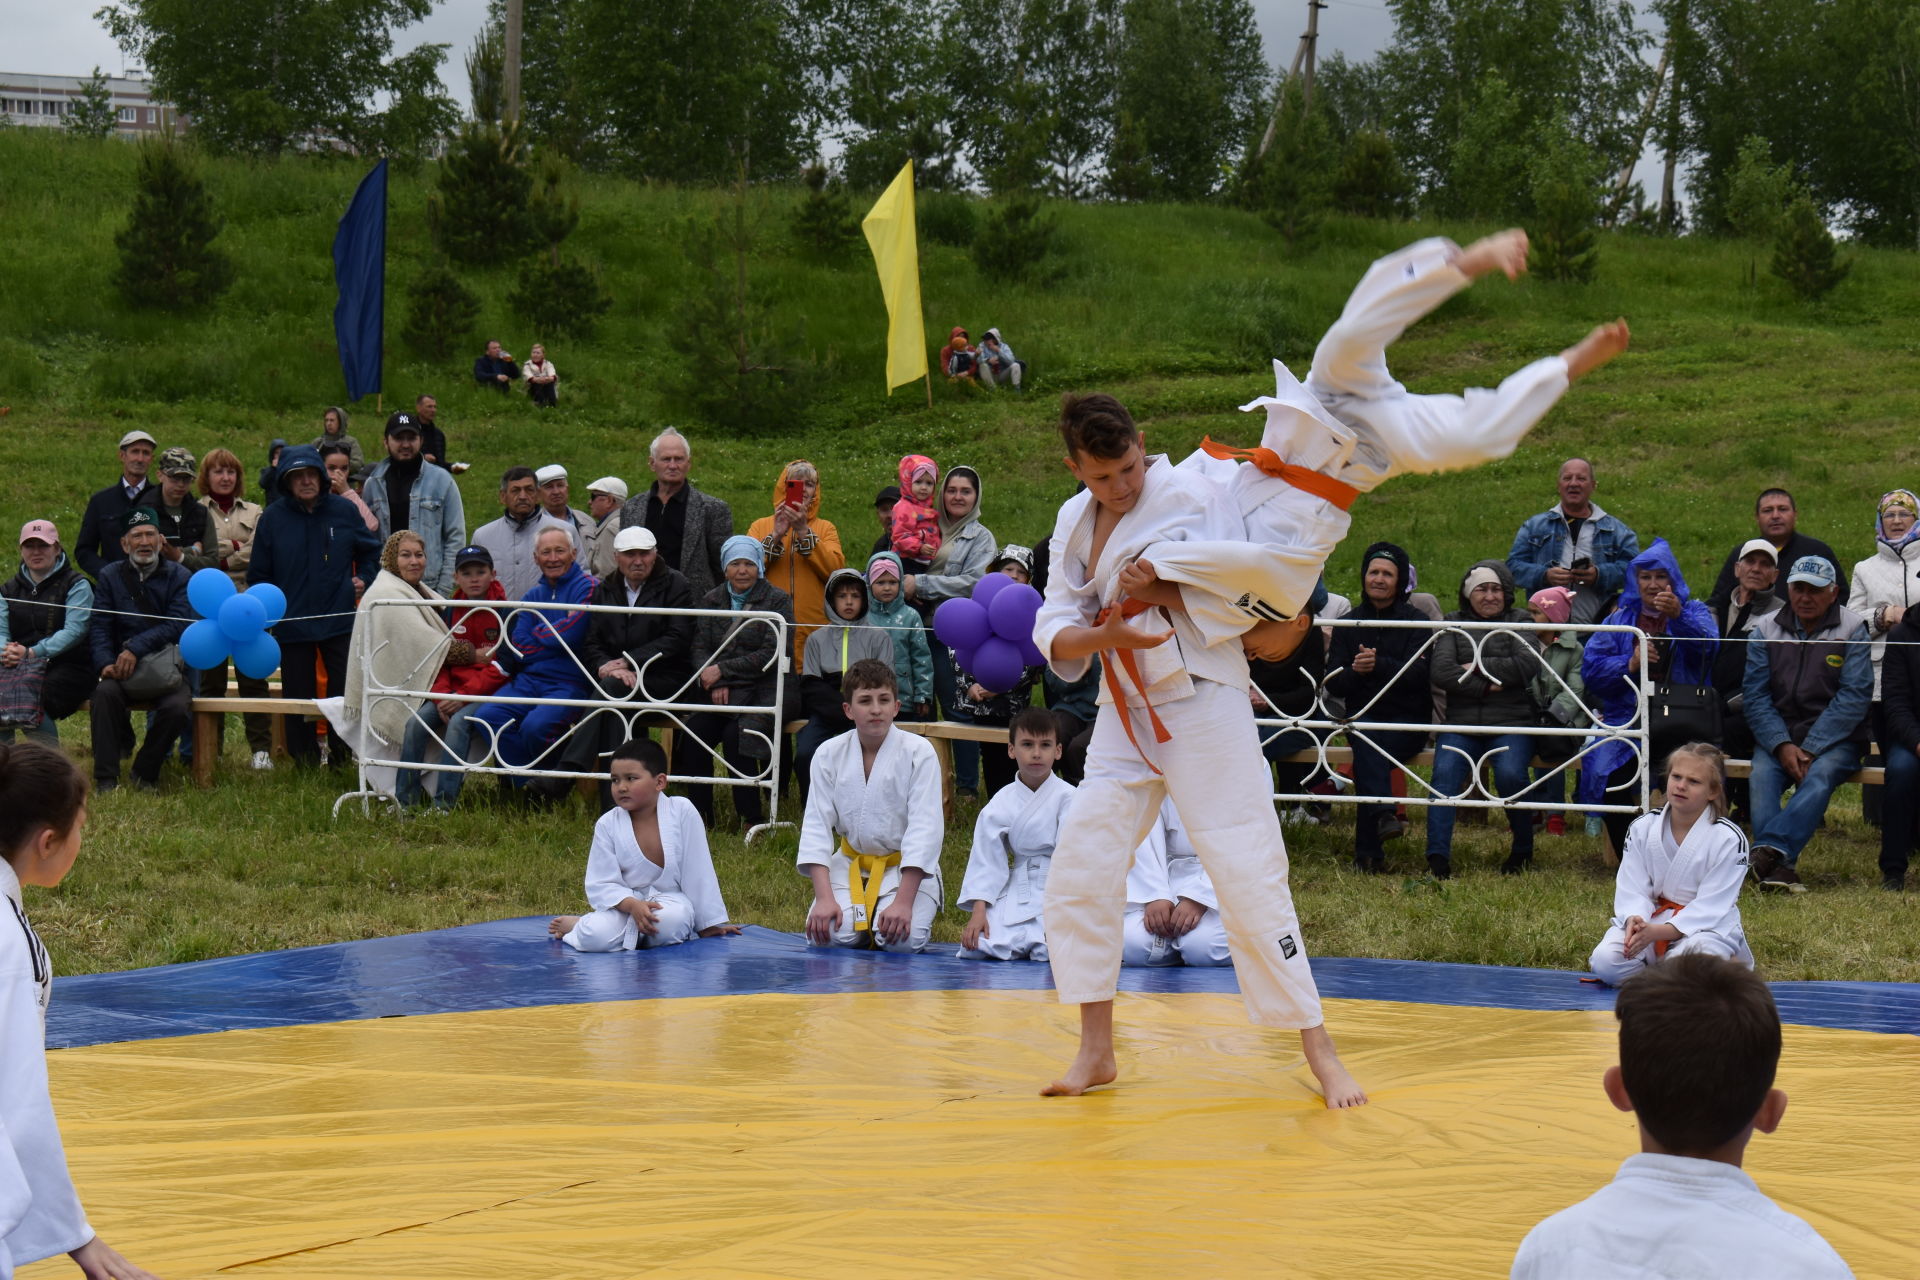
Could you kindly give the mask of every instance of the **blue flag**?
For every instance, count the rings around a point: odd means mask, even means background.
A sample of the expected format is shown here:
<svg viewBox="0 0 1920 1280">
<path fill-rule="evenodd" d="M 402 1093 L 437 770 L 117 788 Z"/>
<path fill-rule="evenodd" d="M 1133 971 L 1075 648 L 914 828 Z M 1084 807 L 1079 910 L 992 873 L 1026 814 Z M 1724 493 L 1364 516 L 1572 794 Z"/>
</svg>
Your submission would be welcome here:
<svg viewBox="0 0 1920 1280">
<path fill-rule="evenodd" d="M 339 296 L 333 317 L 338 351 L 350 402 L 382 389 L 384 323 L 384 266 L 386 227 L 387 163 L 383 158 L 362 181 L 340 222 L 332 250 Z"/>
</svg>

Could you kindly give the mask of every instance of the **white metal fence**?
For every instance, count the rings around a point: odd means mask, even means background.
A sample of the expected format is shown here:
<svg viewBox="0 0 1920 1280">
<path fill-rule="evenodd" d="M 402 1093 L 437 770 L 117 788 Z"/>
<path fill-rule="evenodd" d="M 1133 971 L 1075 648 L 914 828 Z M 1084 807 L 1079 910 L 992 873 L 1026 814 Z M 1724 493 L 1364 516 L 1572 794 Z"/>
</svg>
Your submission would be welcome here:
<svg viewBox="0 0 1920 1280">
<path fill-rule="evenodd" d="M 1278 715 L 1270 709 L 1256 717 L 1263 747 L 1288 734 L 1313 761 L 1305 782 L 1333 775 L 1338 761 L 1328 756 L 1336 736 L 1380 750 L 1376 734 L 1401 730 L 1430 736 L 1442 733 L 1473 738 L 1520 736 L 1531 742 L 1578 740 L 1568 760 L 1540 766 L 1541 775 L 1521 796 L 1508 800 L 1495 793 L 1487 776 L 1489 765 L 1507 747 L 1491 743 L 1481 752 L 1458 750 L 1467 765 L 1465 786 L 1457 793 L 1443 794 L 1412 768 L 1405 769 L 1407 796 L 1363 795 L 1349 789 L 1333 795 L 1276 790 L 1274 799 L 1290 803 L 1335 801 L 1358 804 L 1450 805 L 1466 808 L 1564 809 L 1568 802 L 1553 793 L 1534 795 L 1550 785 L 1558 793 L 1566 776 L 1605 743 L 1622 742 L 1631 746 L 1638 768 L 1634 783 L 1609 790 L 1606 803 L 1579 806 L 1590 812 L 1640 812 L 1650 800 L 1650 708 L 1653 686 L 1643 667 L 1632 680 L 1638 697 L 1634 714 L 1619 726 L 1601 722 L 1592 693 L 1585 695 L 1586 721 L 1565 727 L 1539 725 L 1446 725 L 1435 719 L 1421 723 L 1373 720 L 1368 717 L 1381 694 L 1358 706 L 1341 706 L 1328 691 L 1326 682 L 1344 668 L 1331 668 L 1315 682 L 1313 705 L 1300 715 Z M 1430 633 L 1416 654 L 1430 656 L 1441 635 L 1465 636 L 1476 666 L 1490 637 L 1506 635 L 1538 648 L 1530 637 L 1536 633 L 1575 630 L 1586 636 L 1623 632 L 1639 640 L 1645 635 L 1632 625 L 1593 625 L 1574 628 L 1521 622 L 1387 621 L 1347 617 L 1318 625 L 1425 631 Z M 1572 689 L 1542 661 L 1537 671 L 1549 679 L 1551 698 Z"/>
<path fill-rule="evenodd" d="M 405 769 L 427 774 L 457 773 L 533 779 L 605 779 L 604 752 L 596 752 L 593 769 L 569 767 L 564 759 L 579 734 L 601 734 L 604 716 L 619 717 L 622 741 L 650 725 L 672 729 L 676 755 L 690 742 L 701 750 L 703 759 L 719 766 L 719 777 L 683 777 L 682 783 L 763 790 L 767 819 L 747 833 L 750 840 L 775 823 L 789 633 L 787 620 L 772 612 L 652 608 L 581 604 L 394 599 L 368 602 L 355 626 L 371 628 L 370 640 L 359 647 L 361 691 L 357 709 L 366 737 L 357 753 L 358 787 L 335 800 L 334 812 L 349 801 L 393 801 L 392 791 L 376 786 L 370 772 Z M 439 668 L 395 671 L 380 659 L 393 643 L 379 633 L 382 612 L 405 608 L 442 612 L 473 608 L 489 608 L 502 618 L 501 648 L 518 654 L 513 638 L 517 621 L 526 615 L 589 614 L 726 619 L 731 627 L 707 661 L 710 665 L 732 651 L 764 643 L 763 627 L 773 631 L 773 658 L 766 670 L 774 677 L 771 703 L 714 703 L 700 686 L 700 666 L 666 697 L 644 697 L 657 654 L 636 672 L 636 685 L 622 696 L 606 693 L 579 653 L 584 638 L 564 648 L 587 692 L 577 697 L 533 697 L 444 693 L 425 696 Z M 469 718 L 474 733 L 459 764 L 402 759 L 401 742 L 385 742 L 370 730 L 376 708 L 397 703 L 412 712 L 439 702 L 573 708 L 579 712 L 554 742 L 524 766 L 507 765 L 499 756 L 499 731 L 488 721 Z M 747 719 L 739 734 L 756 739 L 766 752 L 763 766 L 748 773 L 726 759 L 720 735 L 709 743 L 690 723 L 693 716 Z M 438 760 L 450 750 L 439 721 L 426 754 Z M 430 709 L 424 718 L 438 721 Z"/>
</svg>

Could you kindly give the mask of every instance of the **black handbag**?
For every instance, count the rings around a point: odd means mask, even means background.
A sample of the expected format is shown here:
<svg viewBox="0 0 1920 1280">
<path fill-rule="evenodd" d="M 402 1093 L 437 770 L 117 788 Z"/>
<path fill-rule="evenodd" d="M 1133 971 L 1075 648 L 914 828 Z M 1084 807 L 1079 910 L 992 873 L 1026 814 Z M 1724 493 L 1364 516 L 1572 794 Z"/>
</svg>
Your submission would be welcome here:
<svg viewBox="0 0 1920 1280">
<path fill-rule="evenodd" d="M 1719 694 L 1713 687 L 1657 682 L 1653 686 L 1649 707 L 1648 732 L 1657 754 L 1665 754 L 1662 750 L 1697 741 L 1718 745 L 1723 737 L 1723 711 Z"/>
</svg>

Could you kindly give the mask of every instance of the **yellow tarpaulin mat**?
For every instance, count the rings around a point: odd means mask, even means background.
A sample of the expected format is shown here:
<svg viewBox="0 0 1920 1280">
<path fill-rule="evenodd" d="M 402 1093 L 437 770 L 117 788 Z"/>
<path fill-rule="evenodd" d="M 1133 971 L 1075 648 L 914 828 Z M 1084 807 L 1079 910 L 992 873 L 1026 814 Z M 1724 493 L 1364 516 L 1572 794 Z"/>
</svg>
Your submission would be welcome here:
<svg viewBox="0 0 1920 1280">
<path fill-rule="evenodd" d="M 668 1277 L 1413 1277 L 1501 1276 L 1530 1225 L 1601 1186 L 1637 1144 L 1632 1119 L 1607 1105 L 1598 1082 L 1615 1049 L 1611 1015 L 1329 1000 L 1329 1021 L 1374 1104 L 1350 1114 L 1322 1110 L 1290 1035 L 1252 1029 L 1231 995 L 1121 996 L 1123 1087 L 1075 1101 L 1034 1096 L 1071 1054 L 1073 1014 L 1044 993 L 932 991 L 816 997 L 756 995 L 561 1006 L 254 1030 L 60 1050 L 50 1062 L 73 1171 L 97 1230 L 162 1277 L 459 1280 Z M 1780 1082 L 1792 1101 L 1780 1133 L 1755 1139 L 1747 1167 L 1778 1204 L 1808 1219 L 1865 1278 L 1920 1274 L 1920 1039 L 1789 1026 Z M 33 1280 L 75 1273 L 61 1260 L 21 1270 Z"/>
</svg>

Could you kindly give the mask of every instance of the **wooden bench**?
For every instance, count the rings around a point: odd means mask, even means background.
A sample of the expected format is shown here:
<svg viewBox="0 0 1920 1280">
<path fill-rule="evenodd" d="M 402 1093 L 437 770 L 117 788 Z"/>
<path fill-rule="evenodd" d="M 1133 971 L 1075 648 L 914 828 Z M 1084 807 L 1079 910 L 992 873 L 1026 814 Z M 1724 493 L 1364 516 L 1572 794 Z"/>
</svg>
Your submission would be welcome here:
<svg viewBox="0 0 1920 1280">
<path fill-rule="evenodd" d="M 289 715 L 316 717 L 321 714 L 316 700 L 292 698 L 253 698 L 226 696 L 193 699 L 191 705 L 193 717 L 193 749 L 192 776 L 196 785 L 209 788 L 213 783 L 217 763 L 221 724 L 226 715 L 256 713 L 271 714 L 272 756 L 286 759 L 284 721 L 278 717 Z"/>
</svg>

